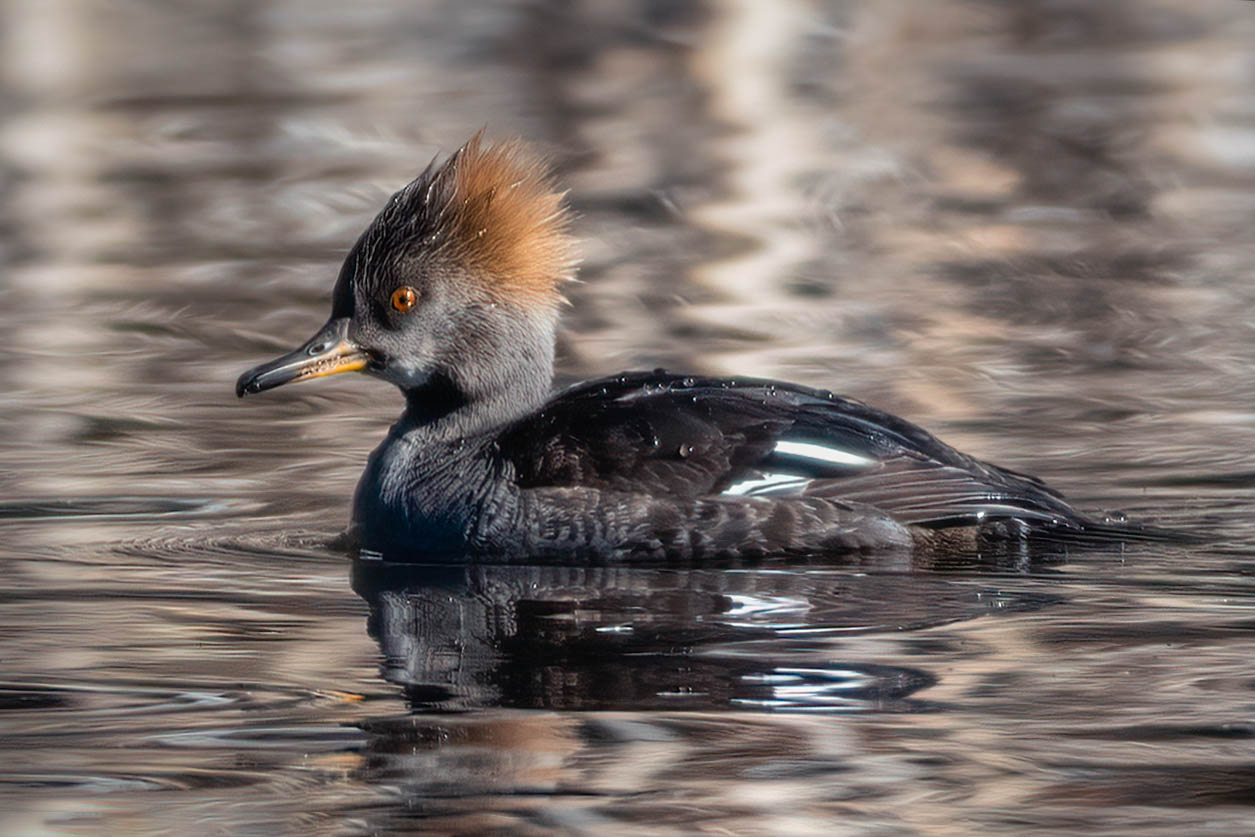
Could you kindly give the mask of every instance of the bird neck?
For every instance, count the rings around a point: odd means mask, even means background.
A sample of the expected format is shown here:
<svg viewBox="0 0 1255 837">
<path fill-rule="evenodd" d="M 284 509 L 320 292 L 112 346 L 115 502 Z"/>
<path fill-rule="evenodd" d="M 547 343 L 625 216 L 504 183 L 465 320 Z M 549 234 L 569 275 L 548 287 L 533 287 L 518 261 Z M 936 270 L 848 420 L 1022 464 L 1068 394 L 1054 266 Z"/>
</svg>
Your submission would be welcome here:
<svg viewBox="0 0 1255 837">
<path fill-rule="evenodd" d="M 537 410 L 548 398 L 553 376 L 554 350 L 552 331 L 547 337 L 540 337 L 532 346 L 516 344 L 491 353 L 481 351 L 475 356 L 475 367 L 458 370 L 457 374 L 435 373 L 423 385 L 406 391 L 406 409 L 393 433 L 399 431 L 413 442 L 438 448 L 447 445 L 461 446 L 476 439 L 490 437 L 510 423 Z"/>
<path fill-rule="evenodd" d="M 501 477 L 511 469 L 495 441 L 502 429 L 511 422 L 536 410 L 546 400 L 549 384 L 548 371 L 536 366 L 526 371 L 517 369 L 496 392 L 473 395 L 447 376 L 434 375 L 422 386 L 406 390 L 406 411 L 371 455 L 354 496 L 354 530 L 364 546 L 378 551 L 421 549 L 433 554 L 462 552 L 482 508 L 509 509 L 511 492 L 518 490 L 510 479 Z"/>
<path fill-rule="evenodd" d="M 543 311 L 536 315 L 497 319 L 462 331 L 445 364 L 405 389 L 406 409 L 387 437 L 371 455 L 358 486 L 354 504 L 354 525 L 364 544 L 373 549 L 422 546 L 434 552 L 463 550 L 484 507 L 506 515 L 518 490 L 510 475 L 512 467 L 495 441 L 509 424 L 538 410 L 548 398 L 553 376 L 556 312 Z"/>
</svg>

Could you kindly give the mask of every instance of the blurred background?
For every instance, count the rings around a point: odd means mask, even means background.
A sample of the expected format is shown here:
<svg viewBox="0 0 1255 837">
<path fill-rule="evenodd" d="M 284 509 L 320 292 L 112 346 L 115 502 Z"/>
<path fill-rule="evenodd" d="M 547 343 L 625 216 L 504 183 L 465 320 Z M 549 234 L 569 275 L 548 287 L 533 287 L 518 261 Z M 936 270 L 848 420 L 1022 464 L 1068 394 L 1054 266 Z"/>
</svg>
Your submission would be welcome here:
<svg viewBox="0 0 1255 837">
<path fill-rule="evenodd" d="M 625 828 L 883 834 L 1106 824 L 1175 834 L 1198 817 L 1241 832 L 1254 791 L 1249 661 L 1255 298 L 1255 5 L 1234 0 L 723 0 L 521 0 L 500 3 L 286 0 L 0 0 L 0 501 L 6 593 L 0 600 L 0 711 L 7 715 L 0 807 L 5 833 L 168 833 L 170 829 L 326 833 L 434 827 L 448 831 Z M 231 388 L 243 369 L 298 344 L 324 321 L 339 260 L 391 191 L 484 126 L 490 137 L 522 136 L 550 157 L 577 213 L 583 263 L 559 343 L 560 380 L 643 367 L 779 377 L 836 390 L 911 418 L 967 452 L 1049 478 L 1082 507 L 1222 533 L 1210 550 L 1153 549 L 1014 566 L 816 568 L 747 580 L 735 595 L 719 573 L 637 578 L 464 578 L 415 591 L 413 579 L 350 581 L 348 561 L 325 544 L 343 528 L 361 464 L 402 406 L 398 393 L 352 375 L 237 402 Z M 539 591 L 589 646 L 581 659 L 562 657 L 568 633 L 522 649 L 518 601 Z M 462 625 L 470 613 L 494 630 L 441 638 L 442 664 L 415 664 L 435 624 Z M 662 621 L 643 647 L 593 643 L 640 619 Z M 674 656 L 698 648 L 724 661 L 696 672 Z M 568 610 L 613 587 L 615 603 Z M 801 624 L 816 631 L 812 646 L 786 638 Z M 747 623 L 759 668 L 745 670 Z M 712 694 L 686 706 L 659 695 Z"/>
</svg>

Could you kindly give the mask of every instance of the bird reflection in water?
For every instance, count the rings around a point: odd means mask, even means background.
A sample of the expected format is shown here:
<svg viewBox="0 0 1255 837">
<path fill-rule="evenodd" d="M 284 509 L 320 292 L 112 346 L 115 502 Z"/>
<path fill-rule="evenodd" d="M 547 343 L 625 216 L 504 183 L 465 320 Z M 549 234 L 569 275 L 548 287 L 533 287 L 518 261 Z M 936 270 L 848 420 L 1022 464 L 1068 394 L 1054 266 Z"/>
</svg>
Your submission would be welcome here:
<svg viewBox="0 0 1255 837">
<path fill-rule="evenodd" d="M 1058 599 L 1037 594 L 1004 594 L 961 579 L 893 572 L 779 571 L 768 567 L 714 568 L 467 565 L 435 566 L 394 564 L 358 558 L 353 565 L 353 588 L 370 605 L 368 632 L 380 645 L 384 679 L 403 688 L 413 710 L 456 710 L 488 707 L 625 710 L 750 708 L 819 711 L 918 711 L 927 705 L 913 695 L 934 682 L 931 675 L 914 668 L 843 655 L 843 640 L 871 633 L 914 630 L 1008 610 L 1036 609 Z"/>
</svg>

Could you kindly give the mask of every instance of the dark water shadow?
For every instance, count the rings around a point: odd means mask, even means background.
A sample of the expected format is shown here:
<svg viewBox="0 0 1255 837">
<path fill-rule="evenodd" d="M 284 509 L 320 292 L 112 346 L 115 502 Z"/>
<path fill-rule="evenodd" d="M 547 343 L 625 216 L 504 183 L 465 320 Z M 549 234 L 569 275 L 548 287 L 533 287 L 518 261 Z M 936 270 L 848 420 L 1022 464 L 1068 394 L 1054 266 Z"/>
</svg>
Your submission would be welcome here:
<svg viewBox="0 0 1255 837">
<path fill-rule="evenodd" d="M 358 560 L 353 564 L 352 587 L 369 605 L 368 633 L 380 644 L 383 678 L 402 688 L 412 710 L 451 711 L 489 707 L 591 710 L 746 709 L 836 712 L 916 712 L 931 708 L 915 694 L 935 683 L 933 676 L 919 669 L 842 659 L 843 639 L 881 632 L 898 634 L 997 613 L 1040 609 L 1061 601 L 1057 595 L 1000 590 L 995 580 L 973 583 L 972 577 L 878 571 L 864 563 L 857 571 L 789 567 L 701 568 L 506 566 L 417 566 Z"/>
</svg>

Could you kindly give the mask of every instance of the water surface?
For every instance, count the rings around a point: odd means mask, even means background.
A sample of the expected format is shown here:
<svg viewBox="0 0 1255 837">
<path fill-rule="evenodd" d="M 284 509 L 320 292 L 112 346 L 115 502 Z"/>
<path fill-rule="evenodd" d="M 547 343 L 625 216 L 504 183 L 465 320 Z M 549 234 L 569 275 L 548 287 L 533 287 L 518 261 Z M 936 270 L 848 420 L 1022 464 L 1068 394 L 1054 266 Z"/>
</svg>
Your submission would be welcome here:
<svg viewBox="0 0 1255 837">
<path fill-rule="evenodd" d="M 9 353 L 0 370 L 0 561 L 0 829 L 9 834 L 708 833 L 768 834 L 1245 833 L 1255 824 L 1255 526 L 1255 392 L 1251 223 L 1255 202 L 1255 7 L 1231 1 L 979 2 L 516 3 L 3 1 L 0 12 L 0 335 Z M 298 343 L 323 321 L 338 261 L 386 195 L 486 123 L 494 136 L 520 134 L 550 153 L 572 194 L 585 261 L 559 343 L 562 380 L 642 366 L 779 377 L 836 389 L 911 418 L 971 453 L 1048 478 L 1083 508 L 1217 533 L 1211 543 L 912 559 L 894 556 L 721 567 L 391 567 L 350 560 L 333 547 L 364 459 L 402 404 L 378 381 L 333 379 L 238 402 L 231 389 L 239 371 Z"/>
</svg>

